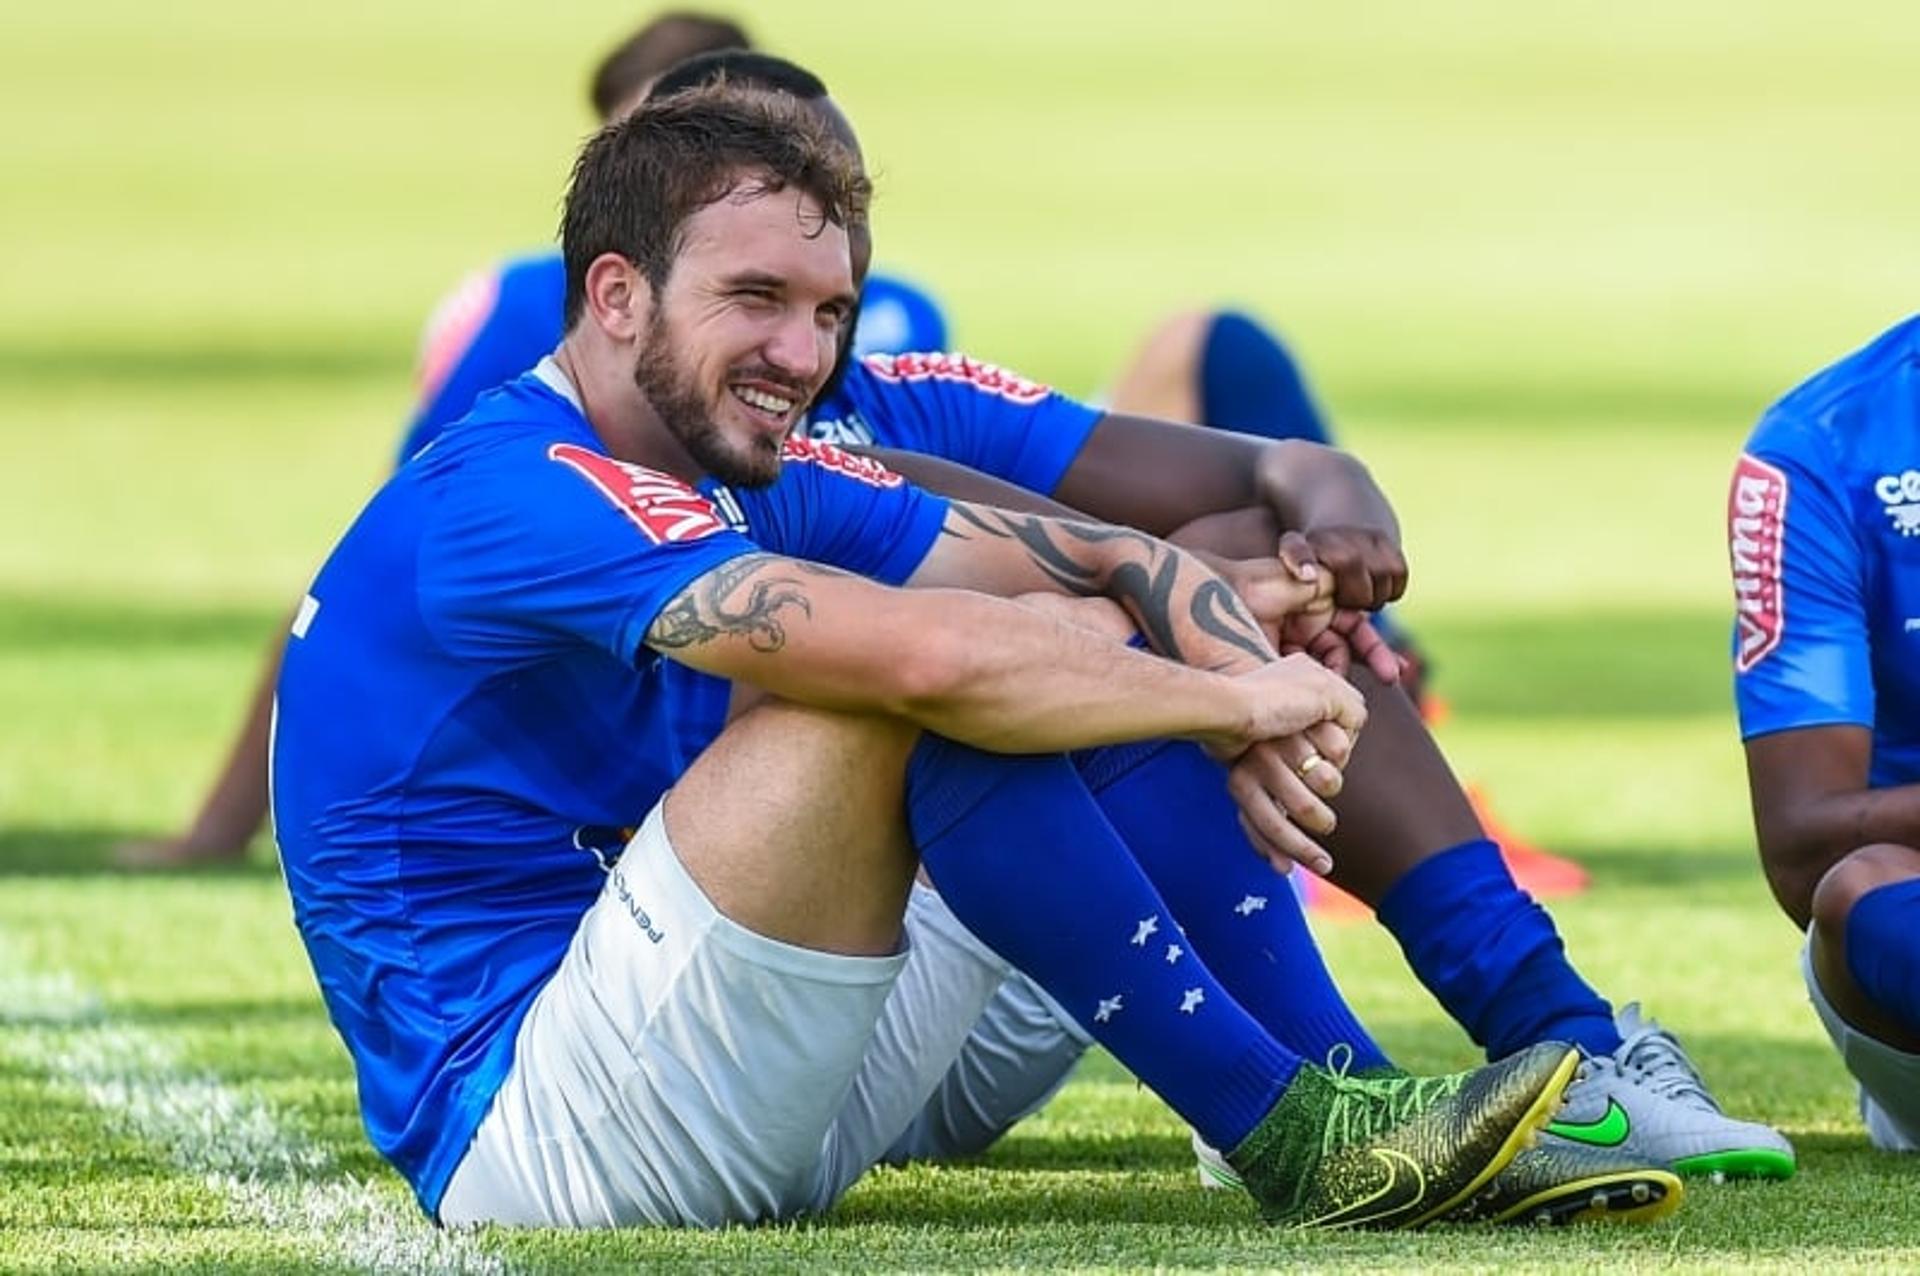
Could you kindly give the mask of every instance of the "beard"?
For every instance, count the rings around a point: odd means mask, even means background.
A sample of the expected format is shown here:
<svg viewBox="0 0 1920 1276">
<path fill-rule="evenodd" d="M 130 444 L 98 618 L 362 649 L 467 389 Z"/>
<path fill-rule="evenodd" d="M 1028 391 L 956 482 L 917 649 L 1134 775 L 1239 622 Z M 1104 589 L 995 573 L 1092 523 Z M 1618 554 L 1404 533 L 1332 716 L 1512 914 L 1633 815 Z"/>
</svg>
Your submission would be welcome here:
<svg viewBox="0 0 1920 1276">
<path fill-rule="evenodd" d="M 713 420 L 714 412 L 687 373 L 676 339 L 657 308 L 634 368 L 634 383 L 656 415 L 702 470 L 731 487 L 762 488 L 777 480 L 781 466 L 781 439 L 756 434 L 743 446 L 729 441 Z"/>
</svg>

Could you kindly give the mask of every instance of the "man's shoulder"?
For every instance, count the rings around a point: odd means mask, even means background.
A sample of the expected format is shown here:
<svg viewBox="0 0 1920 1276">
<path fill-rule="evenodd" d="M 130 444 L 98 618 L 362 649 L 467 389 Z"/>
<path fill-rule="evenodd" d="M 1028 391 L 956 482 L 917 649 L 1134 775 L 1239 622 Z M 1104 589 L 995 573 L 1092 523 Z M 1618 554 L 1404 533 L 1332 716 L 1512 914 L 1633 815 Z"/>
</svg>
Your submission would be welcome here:
<svg viewBox="0 0 1920 1276">
<path fill-rule="evenodd" d="M 1914 441 L 1920 437 L 1920 315 L 1899 324 L 1800 383 L 1769 407 L 1749 439 L 1748 453 L 1774 461 L 1798 462 L 1822 470 L 1878 469 L 1895 462 L 1910 468 L 1920 463 Z"/>
</svg>

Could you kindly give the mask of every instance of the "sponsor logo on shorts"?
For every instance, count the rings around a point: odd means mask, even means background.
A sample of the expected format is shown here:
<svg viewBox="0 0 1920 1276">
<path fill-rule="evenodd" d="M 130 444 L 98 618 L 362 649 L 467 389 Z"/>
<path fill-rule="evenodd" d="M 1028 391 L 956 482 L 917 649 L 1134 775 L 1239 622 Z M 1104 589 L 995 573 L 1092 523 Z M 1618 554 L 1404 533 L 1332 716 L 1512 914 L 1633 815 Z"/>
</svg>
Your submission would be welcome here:
<svg viewBox="0 0 1920 1276">
<path fill-rule="evenodd" d="M 581 474 L 655 544 L 697 539 L 722 530 L 726 526 L 713 505 L 685 482 L 659 471 L 620 461 L 572 444 L 551 444 L 546 455 Z"/>
<path fill-rule="evenodd" d="M 657 945 L 664 940 L 664 930 L 657 926 L 655 921 L 635 898 L 628 887 L 623 873 L 616 867 L 609 877 L 616 894 L 626 908 L 635 924 L 650 942 Z"/>
<path fill-rule="evenodd" d="M 1874 496 L 1881 502 L 1894 530 L 1903 537 L 1920 537 L 1920 470 L 1908 469 L 1901 473 L 1884 475 L 1877 479 L 1873 487 Z"/>
<path fill-rule="evenodd" d="M 1736 669 L 1742 674 L 1751 670 L 1780 644 L 1786 610 L 1782 573 L 1785 520 L 1789 494 L 1787 477 L 1782 471 L 1749 455 L 1742 455 L 1737 466 L 1729 496 L 1728 513 L 1729 546 L 1737 607 Z"/>
<path fill-rule="evenodd" d="M 869 370 L 880 379 L 892 383 L 908 383 L 932 380 L 967 384 L 1017 404 L 1033 404 L 1052 393 L 1049 386 L 1023 377 L 992 364 L 974 360 L 963 355 L 943 353 L 912 353 L 895 355 L 879 354 L 868 356 L 864 361 Z"/>
<path fill-rule="evenodd" d="M 904 480 L 877 460 L 845 451 L 834 444 L 790 436 L 783 443 L 782 455 L 783 461 L 813 464 L 831 470 L 876 488 L 900 487 Z"/>
</svg>

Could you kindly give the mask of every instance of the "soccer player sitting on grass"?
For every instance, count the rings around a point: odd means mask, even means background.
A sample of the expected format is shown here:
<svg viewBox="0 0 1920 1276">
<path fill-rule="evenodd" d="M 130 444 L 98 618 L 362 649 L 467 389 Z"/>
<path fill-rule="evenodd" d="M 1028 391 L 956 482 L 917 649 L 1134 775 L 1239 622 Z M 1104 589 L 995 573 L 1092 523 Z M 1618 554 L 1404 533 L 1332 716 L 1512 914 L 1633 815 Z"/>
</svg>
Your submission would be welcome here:
<svg viewBox="0 0 1920 1276">
<path fill-rule="evenodd" d="M 1736 694 L 1762 862 L 1774 896 L 1793 923 L 1808 930 L 1802 969 L 1814 1007 L 1859 1088 L 1862 1117 L 1874 1146 L 1904 1152 L 1920 1147 L 1920 624 L 1920 387 L 1920 319 L 1909 319 L 1788 393 L 1759 422 L 1735 471 L 1727 510 L 1737 610 L 1733 644 Z"/>
<path fill-rule="evenodd" d="M 1571 1039 L 1590 1056 L 1551 1144 L 1587 1143 L 1618 1150 L 1638 1164 L 1674 1164 L 1689 1171 L 1791 1173 L 1792 1151 L 1775 1131 L 1722 1115 L 1675 1040 L 1628 1009 L 1621 1017 L 1570 967 L 1549 916 L 1518 887 L 1406 698 L 1364 678 L 1374 725 L 1349 777 L 1339 828 L 1330 839 L 1334 880 L 1376 907 L 1422 980 L 1493 1059 L 1543 1040 Z M 817 438 L 871 441 L 954 459 L 1031 490 L 1016 494 L 999 485 L 973 489 L 996 503 L 1059 511 L 1030 494 L 1041 491 L 1105 519 L 1165 534 L 1200 519 L 1216 548 L 1271 564 L 1280 524 L 1292 529 L 1285 552 L 1332 574 L 1342 606 L 1363 609 L 1397 596 L 1406 576 L 1391 510 L 1358 464 L 1342 454 L 1298 442 L 1276 444 L 1089 409 L 1030 382 L 957 357 L 853 362 L 797 428 Z M 968 1113 L 967 1127 L 921 1143 L 925 1155 L 972 1151 L 1059 1083 L 1087 1040 L 1069 1021 L 1053 1015 L 1016 976 L 983 1020 L 979 1056 L 992 1057 L 1012 1037 L 1032 1067 L 1021 1076 L 996 1075 L 990 1096 L 972 1088 L 939 1111 Z M 517 312 L 497 312 L 474 334 L 456 375 L 468 384 L 507 380 L 559 339 L 558 305 L 551 329 L 540 331 Z M 727 55 L 680 66 L 659 85 L 669 91 L 721 74 L 816 101 L 837 129 L 848 127 L 815 78 L 791 64 L 758 55 Z M 1294 1038 L 1295 1048 L 1316 1058 L 1359 1037 L 1329 980 L 1292 980 L 1262 996 L 1287 998 L 1294 1022 L 1317 1022 L 1324 1031 Z M 1128 794 L 1190 784 L 1192 762 L 1160 757 L 1112 776 L 1112 806 Z M 1289 893 L 1274 890 L 1266 918 L 1297 908 Z M 1289 951 L 1312 952 L 1304 926 L 1293 925 Z M 951 484 L 952 467 L 921 477 Z M 423 420 L 452 409 L 443 395 Z M 859 238 L 857 269 L 865 267 L 866 240 Z M 919 466 L 913 458 L 889 454 L 900 466 Z"/>
<path fill-rule="evenodd" d="M 813 111 L 788 96 L 707 88 L 644 106 L 591 141 L 577 164 L 564 215 L 568 329 L 559 349 L 405 464 L 348 529 L 297 611 L 279 683 L 273 761 L 275 824 L 296 916 L 332 1016 L 354 1058 L 367 1128 L 431 1212 L 447 1222 L 715 1225 L 816 1211 L 917 1112 L 972 1022 L 949 1005 L 921 1020 L 897 986 L 924 936 L 907 919 L 917 856 L 959 921 L 1023 968 L 1231 1161 L 1270 1218 L 1288 1224 L 1406 1226 L 1444 1215 L 1496 1175 L 1552 1113 L 1578 1055 L 1549 1044 L 1454 1079 L 1344 1077 L 1302 1061 L 1241 1008 L 1195 953 L 1160 951 L 1172 914 L 1117 839 L 1083 841 L 976 819 L 980 802 L 1070 765 L 1048 751 L 1168 737 L 1197 740 L 1230 765 L 1248 823 L 1293 856 L 1319 858 L 1299 827 L 1320 828 L 1366 710 L 1353 688 L 1308 658 L 1275 656 L 1261 625 L 1306 644 L 1328 623 L 1328 584 L 1271 577 L 1260 619 L 1195 558 L 1136 531 L 997 511 L 922 494 L 876 463 L 788 434 L 829 374 L 856 295 L 848 231 L 864 214 L 865 178 Z M 1154 656 L 998 595 L 1042 594 L 1104 625 L 1116 604 L 1160 652 Z M 710 674 L 771 695 L 713 734 L 694 695 Z M 624 847 L 608 831 L 650 809 Z"/>
</svg>

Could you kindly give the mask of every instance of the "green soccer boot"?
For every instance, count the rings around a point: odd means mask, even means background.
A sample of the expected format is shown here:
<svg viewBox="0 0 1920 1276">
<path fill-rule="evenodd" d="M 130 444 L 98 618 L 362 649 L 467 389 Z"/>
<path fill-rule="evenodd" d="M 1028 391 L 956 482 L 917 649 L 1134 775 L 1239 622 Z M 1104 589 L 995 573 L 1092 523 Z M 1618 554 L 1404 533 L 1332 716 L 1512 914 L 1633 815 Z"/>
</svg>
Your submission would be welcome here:
<svg viewBox="0 0 1920 1276">
<path fill-rule="evenodd" d="M 1553 1115 L 1580 1057 L 1573 1048 L 1548 1042 L 1481 1069 L 1445 1077 L 1345 1078 L 1311 1066 L 1302 1068 L 1278 1105 L 1226 1159 L 1271 1222 L 1284 1226 L 1326 1228 L 1413 1228 L 1443 1215 L 1471 1197 L 1522 1151 Z"/>
</svg>

